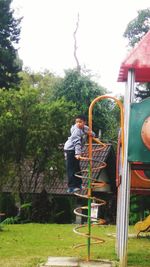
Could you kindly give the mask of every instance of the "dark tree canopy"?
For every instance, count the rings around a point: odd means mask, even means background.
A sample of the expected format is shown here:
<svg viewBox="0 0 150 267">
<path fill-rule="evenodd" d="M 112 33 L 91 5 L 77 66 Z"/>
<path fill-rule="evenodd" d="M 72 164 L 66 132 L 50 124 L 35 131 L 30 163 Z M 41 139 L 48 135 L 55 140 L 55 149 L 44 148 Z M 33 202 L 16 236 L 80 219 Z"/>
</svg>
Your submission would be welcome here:
<svg viewBox="0 0 150 267">
<path fill-rule="evenodd" d="M 19 82 L 18 72 L 21 70 L 21 63 L 19 59 L 17 54 L 17 50 L 15 47 L 19 40 L 20 30 L 20 26 L 21 18 L 19 19 L 15 19 L 14 16 L 14 12 L 11 8 L 11 4 L 12 0 L 0 0 L 0 88 L 8 89 L 12 88 L 16 88 Z"/>
</svg>

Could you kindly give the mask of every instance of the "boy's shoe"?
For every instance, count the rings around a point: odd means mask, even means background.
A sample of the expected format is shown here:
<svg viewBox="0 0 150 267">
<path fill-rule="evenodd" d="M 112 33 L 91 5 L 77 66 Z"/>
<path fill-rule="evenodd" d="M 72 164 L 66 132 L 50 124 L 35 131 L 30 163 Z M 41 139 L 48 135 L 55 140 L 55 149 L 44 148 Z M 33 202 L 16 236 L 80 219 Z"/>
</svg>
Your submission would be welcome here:
<svg viewBox="0 0 150 267">
<path fill-rule="evenodd" d="M 82 185 L 79 187 L 73 188 L 71 187 L 67 189 L 67 193 L 74 193 L 82 190 L 83 189 L 84 189 Z"/>
<path fill-rule="evenodd" d="M 77 192 L 81 190 L 81 188 L 73 188 L 73 193 Z"/>
<path fill-rule="evenodd" d="M 80 188 L 80 190 L 82 190 L 86 189 L 85 186 L 81 185 Z"/>
<path fill-rule="evenodd" d="M 68 188 L 67 191 L 67 193 L 73 193 L 73 189 L 75 188 Z"/>
</svg>

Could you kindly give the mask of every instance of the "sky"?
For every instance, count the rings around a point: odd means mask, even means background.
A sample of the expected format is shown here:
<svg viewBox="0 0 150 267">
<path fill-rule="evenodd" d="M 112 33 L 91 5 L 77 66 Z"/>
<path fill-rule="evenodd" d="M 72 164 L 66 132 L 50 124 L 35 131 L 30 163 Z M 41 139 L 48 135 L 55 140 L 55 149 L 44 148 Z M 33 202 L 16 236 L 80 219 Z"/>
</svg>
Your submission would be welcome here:
<svg viewBox="0 0 150 267">
<path fill-rule="evenodd" d="M 111 91 L 114 95 L 123 94 L 125 87 L 124 83 L 118 83 L 117 80 L 121 63 L 126 57 L 128 53 L 127 42 L 123 35 L 128 23 L 137 16 L 137 11 L 143 9 L 150 8 L 150 0 L 13 0 L 12 6 L 15 10 L 15 16 L 23 16 L 21 26 L 21 30 L 19 46 L 19 55 L 23 62 L 23 67 L 28 67 L 33 71 L 44 71 L 46 68 L 57 75 L 64 76 L 64 70 L 76 67 L 76 62 L 74 56 L 74 43 L 73 34 L 76 27 L 78 12 L 79 14 L 79 27 L 76 36 L 78 49 L 77 50 L 77 55 L 80 65 L 89 70 L 95 78 L 96 82 Z"/>
</svg>

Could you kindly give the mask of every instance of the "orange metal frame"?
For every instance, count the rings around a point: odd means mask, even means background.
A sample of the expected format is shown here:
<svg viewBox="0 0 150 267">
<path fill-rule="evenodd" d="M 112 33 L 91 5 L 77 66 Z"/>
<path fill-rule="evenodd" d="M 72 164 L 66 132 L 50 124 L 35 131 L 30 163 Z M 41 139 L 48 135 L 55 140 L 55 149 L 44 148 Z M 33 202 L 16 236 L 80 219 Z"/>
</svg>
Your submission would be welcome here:
<svg viewBox="0 0 150 267">
<path fill-rule="evenodd" d="M 120 109 L 120 118 L 121 126 L 120 124 L 121 128 L 121 136 L 122 152 L 122 163 L 123 165 L 124 157 L 124 114 L 123 105 L 121 101 L 116 98 L 112 96 L 103 95 L 101 96 L 100 96 L 94 99 L 91 104 L 89 108 L 89 132 L 90 130 L 89 139 L 89 158 L 92 159 L 92 113 L 94 105 L 99 101 L 101 101 L 101 100 L 109 98 L 114 100 L 118 105 Z M 90 160 L 90 167 L 92 173 L 92 160 Z"/>
</svg>

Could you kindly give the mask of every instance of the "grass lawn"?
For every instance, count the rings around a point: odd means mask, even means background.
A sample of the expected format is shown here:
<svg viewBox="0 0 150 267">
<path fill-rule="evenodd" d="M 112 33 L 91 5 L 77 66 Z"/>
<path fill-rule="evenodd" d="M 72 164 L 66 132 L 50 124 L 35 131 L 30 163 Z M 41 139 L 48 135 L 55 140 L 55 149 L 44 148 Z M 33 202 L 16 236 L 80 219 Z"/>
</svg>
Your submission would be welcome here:
<svg viewBox="0 0 150 267">
<path fill-rule="evenodd" d="M 0 267 L 36 267 L 41 265 L 39 264 L 47 261 L 48 256 L 76 256 L 81 259 L 85 260 L 87 256 L 87 247 L 81 247 L 75 250 L 74 246 L 80 244 L 87 244 L 86 238 L 76 235 L 73 231 L 73 225 L 44 224 L 22 224 L 18 225 L 6 225 L 3 227 L 3 231 L 0 231 Z M 92 228 L 92 233 L 106 240 L 103 244 L 92 245 L 91 250 L 91 259 L 105 259 L 117 261 L 117 257 L 115 251 L 115 237 L 109 234 L 115 233 L 116 229 L 115 226 L 101 226 Z M 146 237 L 140 238 L 138 239 L 134 237 L 129 238 L 128 247 L 128 266 L 137 267 L 150 267 L 150 238 Z M 130 227 L 130 233 L 135 233 L 133 227 Z"/>
</svg>

